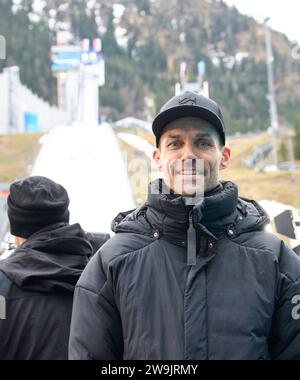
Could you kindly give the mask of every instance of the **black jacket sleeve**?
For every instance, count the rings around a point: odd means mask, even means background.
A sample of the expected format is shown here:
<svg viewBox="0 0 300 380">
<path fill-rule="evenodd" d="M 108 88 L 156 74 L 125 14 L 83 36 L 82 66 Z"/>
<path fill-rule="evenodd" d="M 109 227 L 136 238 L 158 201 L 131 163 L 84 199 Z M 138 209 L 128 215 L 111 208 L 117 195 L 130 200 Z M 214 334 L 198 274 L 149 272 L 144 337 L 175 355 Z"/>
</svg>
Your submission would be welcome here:
<svg viewBox="0 0 300 380">
<path fill-rule="evenodd" d="M 279 257 L 279 269 L 277 290 L 276 301 L 276 305 L 273 318 L 271 332 L 269 339 L 269 350 L 271 359 L 276 360 L 285 360 L 300 359 L 300 258 L 282 242 Z"/>
<path fill-rule="evenodd" d="M 118 309 L 115 303 L 113 290 L 111 284 L 109 269 L 107 274 L 104 272 L 101 260 L 101 251 L 98 251 L 88 264 L 81 276 L 77 284 L 74 296 L 69 345 L 69 359 L 94 360 L 122 360 L 123 354 L 123 346 L 122 327 Z"/>
</svg>

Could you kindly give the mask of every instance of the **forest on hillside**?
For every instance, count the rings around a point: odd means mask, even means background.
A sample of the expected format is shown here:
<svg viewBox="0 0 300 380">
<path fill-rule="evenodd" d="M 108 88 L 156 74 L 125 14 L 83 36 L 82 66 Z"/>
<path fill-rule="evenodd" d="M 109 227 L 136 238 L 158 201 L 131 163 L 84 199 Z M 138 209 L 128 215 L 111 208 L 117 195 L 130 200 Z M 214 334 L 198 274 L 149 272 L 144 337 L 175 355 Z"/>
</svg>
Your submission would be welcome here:
<svg viewBox="0 0 300 380">
<path fill-rule="evenodd" d="M 187 64 L 188 81 L 197 81 L 197 63 L 201 60 L 205 62 L 206 68 L 205 79 L 209 82 L 210 96 L 221 104 L 227 129 L 230 133 L 260 130 L 269 128 L 269 107 L 267 97 L 267 79 L 266 58 L 263 26 L 259 24 L 253 19 L 240 14 L 235 8 L 231 8 L 221 1 L 213 0 L 187 0 L 183 2 L 174 0 L 120 0 L 116 2 L 112 0 L 71 0 L 67 2 L 60 0 L 37 1 L 23 0 L 0 0 L 0 35 L 5 36 L 7 49 L 7 60 L 0 60 L 0 72 L 5 66 L 19 65 L 22 82 L 40 96 L 52 103 L 56 104 L 56 81 L 51 71 L 50 47 L 56 43 L 56 33 L 60 30 L 69 30 L 72 35 L 72 43 L 76 44 L 83 38 L 101 38 L 106 65 L 106 82 L 104 87 L 100 88 L 100 110 L 108 120 L 116 120 L 128 116 L 145 118 L 150 115 L 154 114 L 166 99 L 173 95 L 175 83 L 179 81 L 179 65 L 184 60 Z M 300 99 L 300 60 L 293 59 L 291 52 L 293 45 L 285 36 L 277 32 L 272 32 L 272 40 L 274 55 L 275 86 L 281 125 L 288 126 L 294 125 L 299 115 Z"/>
</svg>

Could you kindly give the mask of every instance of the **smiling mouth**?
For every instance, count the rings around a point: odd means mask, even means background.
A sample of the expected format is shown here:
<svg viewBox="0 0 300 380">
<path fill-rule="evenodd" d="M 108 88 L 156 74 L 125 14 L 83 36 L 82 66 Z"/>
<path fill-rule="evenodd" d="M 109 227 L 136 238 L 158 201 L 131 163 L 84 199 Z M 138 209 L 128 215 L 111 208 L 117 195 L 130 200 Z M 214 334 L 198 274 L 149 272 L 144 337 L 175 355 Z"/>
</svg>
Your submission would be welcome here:
<svg viewBox="0 0 300 380">
<path fill-rule="evenodd" d="M 189 176 L 194 175 L 192 176 L 204 175 L 204 173 L 199 171 L 179 171 L 175 173 L 178 175 L 184 175 Z"/>
</svg>

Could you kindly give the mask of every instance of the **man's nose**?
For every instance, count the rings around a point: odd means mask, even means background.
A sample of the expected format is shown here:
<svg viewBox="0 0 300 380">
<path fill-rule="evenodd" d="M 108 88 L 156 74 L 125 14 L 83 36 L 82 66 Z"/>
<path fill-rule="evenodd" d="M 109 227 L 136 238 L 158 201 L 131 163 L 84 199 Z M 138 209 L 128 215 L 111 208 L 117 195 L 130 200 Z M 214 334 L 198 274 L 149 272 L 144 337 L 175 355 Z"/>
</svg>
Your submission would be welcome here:
<svg viewBox="0 0 300 380">
<path fill-rule="evenodd" d="M 198 158 L 197 157 L 195 153 L 193 144 L 190 142 L 186 142 L 184 145 L 181 158 L 183 160 L 194 159 Z"/>
</svg>

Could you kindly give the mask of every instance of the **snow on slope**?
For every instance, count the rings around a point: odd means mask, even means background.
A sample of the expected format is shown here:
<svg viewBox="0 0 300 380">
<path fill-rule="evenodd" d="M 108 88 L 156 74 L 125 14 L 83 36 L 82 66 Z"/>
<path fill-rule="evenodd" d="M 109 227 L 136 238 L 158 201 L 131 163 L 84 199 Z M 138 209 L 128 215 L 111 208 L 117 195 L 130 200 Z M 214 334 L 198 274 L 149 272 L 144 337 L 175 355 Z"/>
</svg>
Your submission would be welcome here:
<svg viewBox="0 0 300 380">
<path fill-rule="evenodd" d="M 63 185 L 68 191 L 70 199 L 70 209 L 71 223 L 79 222 L 86 231 L 111 233 L 110 226 L 112 220 L 119 212 L 135 208 L 135 204 L 121 152 L 115 135 L 109 124 L 103 124 L 97 127 L 57 127 L 41 139 L 42 148 L 30 175 L 41 175 L 46 176 Z"/>
</svg>

